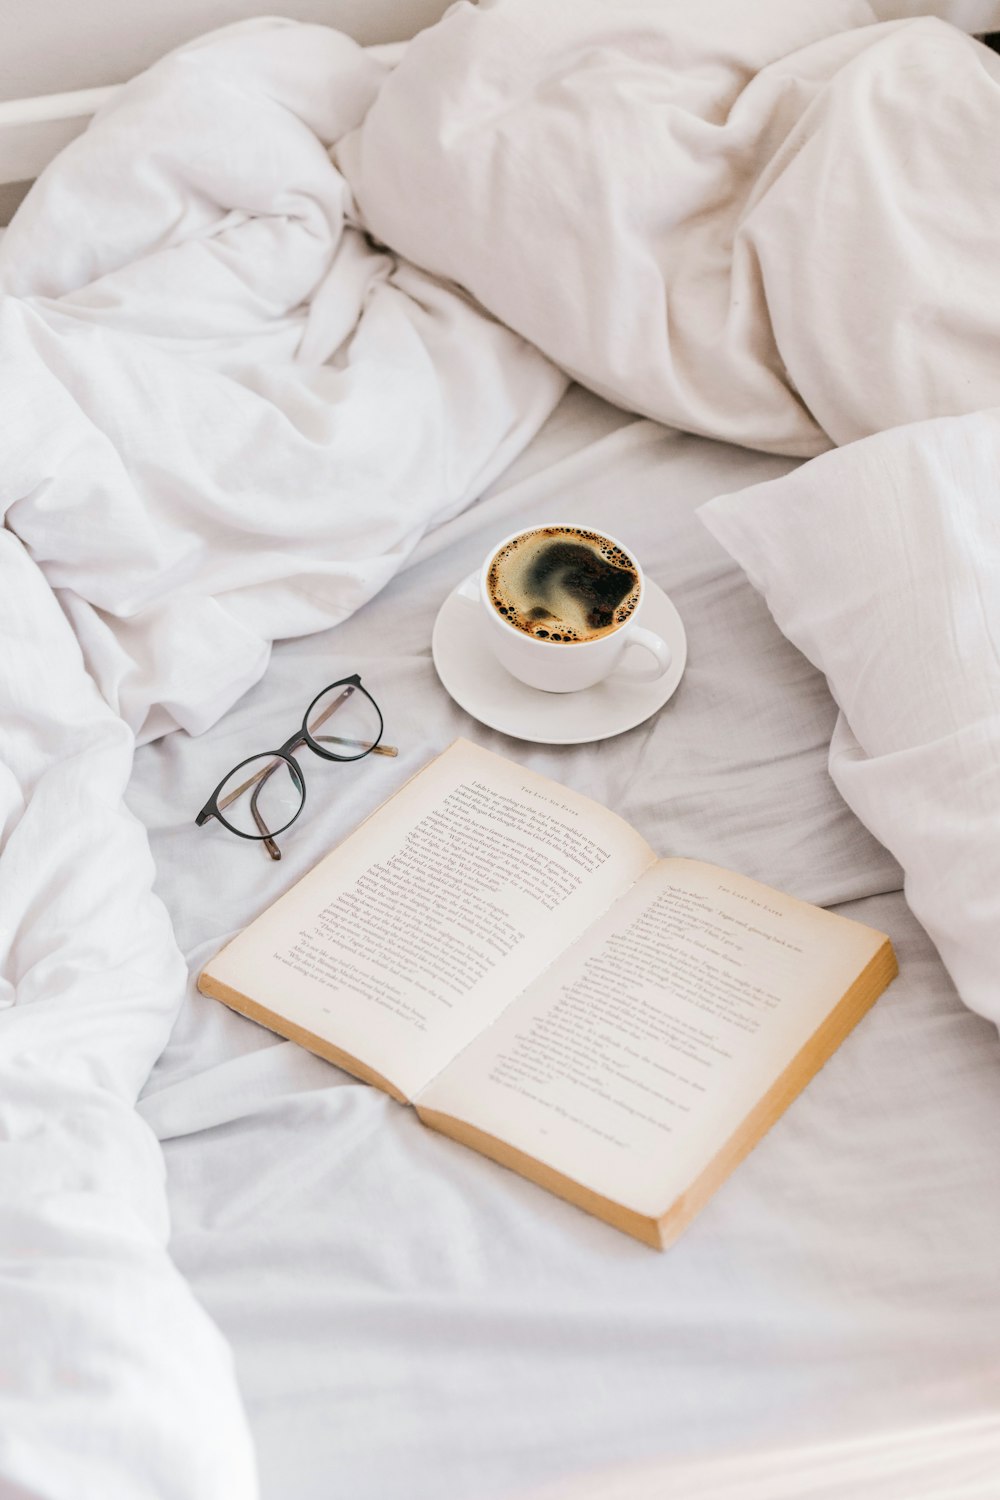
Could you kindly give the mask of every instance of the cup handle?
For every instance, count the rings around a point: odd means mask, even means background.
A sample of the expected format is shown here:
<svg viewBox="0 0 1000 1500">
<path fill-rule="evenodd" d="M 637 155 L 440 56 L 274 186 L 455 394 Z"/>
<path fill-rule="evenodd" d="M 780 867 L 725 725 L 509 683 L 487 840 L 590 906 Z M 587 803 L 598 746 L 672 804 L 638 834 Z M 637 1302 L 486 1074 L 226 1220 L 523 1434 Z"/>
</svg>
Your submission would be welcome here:
<svg viewBox="0 0 1000 1500">
<path fill-rule="evenodd" d="M 636 669 L 624 669 L 619 674 L 623 679 L 638 682 L 651 682 L 661 677 L 668 670 L 672 658 L 669 646 L 656 634 L 641 627 L 634 627 L 630 635 L 628 646 L 639 646 L 655 658 L 655 663 Z"/>
<path fill-rule="evenodd" d="M 471 573 L 456 589 L 457 597 L 466 603 L 477 604 L 479 600 L 479 571 Z"/>
</svg>

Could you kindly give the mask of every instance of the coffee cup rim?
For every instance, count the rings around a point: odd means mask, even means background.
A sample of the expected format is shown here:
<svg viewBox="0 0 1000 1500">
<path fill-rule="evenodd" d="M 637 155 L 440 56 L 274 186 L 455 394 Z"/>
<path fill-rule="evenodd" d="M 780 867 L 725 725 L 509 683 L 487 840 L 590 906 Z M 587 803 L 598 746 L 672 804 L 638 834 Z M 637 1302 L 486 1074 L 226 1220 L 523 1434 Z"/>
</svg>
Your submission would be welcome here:
<svg viewBox="0 0 1000 1500">
<path fill-rule="evenodd" d="M 517 639 L 540 649 L 564 652 L 566 648 L 593 648 L 614 637 L 635 620 L 643 600 L 645 588 L 645 575 L 631 548 L 612 534 L 597 526 L 590 526 L 578 522 L 544 521 L 521 527 L 508 535 L 490 549 L 480 571 L 480 592 L 485 606 L 498 625 Z M 622 550 L 632 560 L 639 582 L 639 597 L 635 609 L 629 619 L 620 623 L 611 631 L 595 640 L 585 641 L 551 641 L 541 640 L 510 624 L 494 606 L 490 597 L 487 582 L 489 568 L 501 549 L 519 537 L 541 530 L 549 529 L 589 531 L 604 538 Z"/>
</svg>

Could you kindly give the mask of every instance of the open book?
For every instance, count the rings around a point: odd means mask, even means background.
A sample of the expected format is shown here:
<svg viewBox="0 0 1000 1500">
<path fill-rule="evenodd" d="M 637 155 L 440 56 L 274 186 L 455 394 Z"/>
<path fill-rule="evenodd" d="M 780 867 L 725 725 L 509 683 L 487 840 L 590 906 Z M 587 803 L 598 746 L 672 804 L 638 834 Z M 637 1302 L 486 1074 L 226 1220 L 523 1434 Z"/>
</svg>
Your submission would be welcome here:
<svg viewBox="0 0 1000 1500">
<path fill-rule="evenodd" d="M 198 989 L 415 1107 L 423 1121 L 656 1247 L 669 1245 L 814 1074 L 898 971 L 891 944 L 885 935 L 717 867 L 684 858 L 660 860 L 635 830 L 600 804 L 461 739 L 414 777 L 207 965 Z"/>
</svg>

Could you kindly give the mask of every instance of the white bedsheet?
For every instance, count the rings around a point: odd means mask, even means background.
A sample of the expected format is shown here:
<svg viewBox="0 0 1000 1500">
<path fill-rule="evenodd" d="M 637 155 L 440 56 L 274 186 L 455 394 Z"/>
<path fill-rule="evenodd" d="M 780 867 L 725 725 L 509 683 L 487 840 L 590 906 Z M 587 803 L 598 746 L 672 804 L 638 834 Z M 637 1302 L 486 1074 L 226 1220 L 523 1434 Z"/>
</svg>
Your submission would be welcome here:
<svg viewBox="0 0 1000 1500">
<path fill-rule="evenodd" d="M 419 1124 L 411 1112 L 193 991 L 139 1107 L 165 1144 L 174 1259 L 231 1343 L 258 1452 L 263 1496 L 363 1500 L 474 1500 L 626 1460 L 706 1457 L 896 1429 L 992 1409 L 1000 1344 L 994 1253 L 1000 1228 L 998 1041 L 994 1030 L 961 1006 L 929 942 L 903 905 L 898 868 L 840 801 L 825 766 L 836 709 L 819 674 L 780 636 L 760 598 L 693 513 L 700 500 L 784 472 L 790 464 L 635 422 L 574 388 L 535 444 L 486 499 L 427 538 L 391 586 L 337 631 L 277 647 L 265 679 L 214 729 L 195 741 L 179 734 L 140 751 L 129 802 L 151 829 L 159 885 L 192 969 L 430 756 L 461 733 L 591 793 L 629 817 L 660 850 L 708 857 L 885 928 L 899 948 L 901 978 L 669 1254 L 659 1256 Z M 601 746 L 555 749 L 514 742 L 478 726 L 446 698 L 428 656 L 438 603 L 498 535 L 557 510 L 621 534 L 679 606 L 689 631 L 690 663 L 677 697 L 651 722 Z M 399 760 L 309 769 L 310 802 L 278 866 L 223 831 L 196 830 L 190 818 L 228 762 L 283 740 L 318 686 L 355 669 L 382 705 Z"/>
<path fill-rule="evenodd" d="M 551 355 L 624 403 L 762 448 L 802 454 L 931 407 L 956 411 L 998 400 L 992 297 L 996 153 L 966 149 L 994 120 L 997 63 L 970 41 L 932 22 L 855 32 L 865 7 L 829 0 L 807 17 L 770 3 L 759 43 L 742 22 L 717 57 L 733 0 L 711 10 L 635 5 L 617 86 L 606 40 L 594 49 L 592 22 L 618 12 L 583 5 L 575 67 L 610 57 L 611 99 L 658 110 L 665 65 L 677 144 L 723 130 L 718 176 L 671 178 L 689 188 L 663 266 L 658 197 L 633 160 L 601 153 L 599 195 L 547 149 L 500 153 L 501 166 L 528 165 L 495 235 L 491 219 L 455 212 L 452 169 L 480 139 L 481 102 L 441 139 L 459 153 L 420 152 L 420 121 L 386 130 L 397 82 L 388 65 L 322 28 L 258 22 L 186 49 L 128 88 L 45 175 L 0 245 L 0 597 L 7 650 L 0 674 L 3 1020 L 0 1119 L 7 1146 L 0 1219 L 0 1476 L 47 1500 L 246 1500 L 255 1489 L 247 1406 L 266 1493 L 484 1496 L 625 1455 L 694 1453 L 978 1411 L 995 1379 L 996 1035 L 960 1009 L 922 930 L 905 914 L 897 869 L 832 792 L 823 768 L 834 712 L 823 682 L 779 636 L 759 599 L 691 516 L 696 502 L 783 472 L 788 459 L 762 457 L 633 422 L 577 393 L 521 468 L 504 472 L 553 409 L 567 380 Z M 526 757 L 631 816 L 658 847 L 714 858 L 882 925 L 897 939 L 904 976 L 793 1111 L 666 1259 L 649 1253 L 447 1142 L 391 1103 L 194 995 L 146 1091 L 145 1124 L 129 1108 L 184 998 L 179 947 L 194 966 L 330 842 L 468 723 L 437 688 L 427 655 L 430 621 L 443 592 L 502 528 L 571 505 L 573 514 L 622 533 L 675 596 L 692 630 L 691 668 L 668 711 L 618 743 Z M 285 737 L 318 685 L 358 667 L 383 705 L 399 761 L 324 769 L 279 871 L 254 849 L 189 821 L 234 759 Z M 718 222 L 718 274 L 703 279 L 730 337 L 643 318 L 657 300 L 695 310 L 660 274 L 686 265 L 698 289 L 712 194 L 731 180 L 760 178 L 744 238 Z M 389 200 L 424 183 L 408 229 L 463 248 L 459 285 L 372 239 Z M 852 187 L 886 214 L 858 282 L 859 219 L 843 217 L 844 239 L 823 235 L 841 160 Z M 935 120 L 921 177 L 933 214 L 893 183 L 918 120 Z M 563 202 L 574 259 L 536 255 L 542 208 Z M 448 14 L 445 38 L 516 13 L 521 0 Z M 599 252 L 610 203 L 620 319 L 599 296 L 609 264 Z M 362 154 L 329 155 L 383 90 Z M 912 270 L 909 296 L 942 315 L 900 322 L 893 299 Z M 962 264 L 939 299 L 932 282 L 961 225 Z M 398 65 L 402 91 L 422 58 L 443 87 L 421 38 Z M 855 141 L 840 111 L 869 106 L 871 130 Z M 692 74 L 670 65 L 670 38 L 692 45 Z M 176 1265 L 154 1132 L 164 1139 Z M 150 741 L 121 810 L 136 735 Z M 500 76 L 488 128 L 509 124 Z M 576 4 L 550 7 L 555 45 Z M 674 411 L 662 396 L 664 367 L 684 397 Z M 549 334 L 580 335 L 584 364 Z"/>
</svg>

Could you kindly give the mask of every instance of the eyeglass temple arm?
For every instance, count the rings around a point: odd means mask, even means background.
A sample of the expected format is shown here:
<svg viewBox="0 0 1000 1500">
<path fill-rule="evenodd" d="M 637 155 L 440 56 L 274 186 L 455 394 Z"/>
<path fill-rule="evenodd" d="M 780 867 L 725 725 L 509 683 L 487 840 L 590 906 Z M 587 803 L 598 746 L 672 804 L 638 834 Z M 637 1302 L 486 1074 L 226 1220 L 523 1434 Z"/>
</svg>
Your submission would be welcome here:
<svg viewBox="0 0 1000 1500">
<path fill-rule="evenodd" d="M 316 735 L 310 727 L 311 737 L 318 741 L 358 747 L 363 747 L 364 742 L 340 736 L 330 735 Z M 398 755 L 398 748 L 390 745 L 384 745 L 380 743 L 372 748 L 368 753 L 394 757 Z"/>
<path fill-rule="evenodd" d="M 257 784 L 251 796 L 250 803 L 251 811 L 255 822 L 261 835 L 264 846 L 273 861 L 279 861 L 282 857 L 281 852 L 258 810 L 258 798 L 267 780 L 283 762 L 275 761 L 271 766 L 257 776 Z"/>
<path fill-rule="evenodd" d="M 348 745 L 358 748 L 363 748 L 365 741 L 334 735 L 315 735 L 314 730 L 322 725 L 350 696 L 350 691 L 345 691 L 336 698 L 314 721 L 309 727 L 309 733 L 315 739 L 327 742 Z M 395 756 L 399 753 L 395 746 L 384 745 L 380 743 L 372 748 L 369 753 Z"/>
<path fill-rule="evenodd" d="M 217 804 L 220 812 L 232 804 L 235 800 L 256 783 L 261 783 L 285 762 L 276 760 L 256 773 L 227 795 L 222 801 Z M 209 810 L 207 816 L 214 816 L 214 810 Z M 199 813 L 199 820 L 203 815 Z"/>
<path fill-rule="evenodd" d="M 261 782 L 275 771 L 283 762 L 275 761 L 250 777 L 231 792 L 218 804 L 219 811 L 223 810 L 256 783 Z M 313 736 L 318 739 L 344 744 L 360 745 L 364 743 L 335 736 Z M 398 756 L 398 747 L 378 745 L 370 753 Z M 206 807 L 198 816 L 196 823 L 200 826 L 210 817 L 215 815 L 214 807 Z M 289 750 L 304 742 L 300 739 L 291 743 Z"/>
<path fill-rule="evenodd" d="M 284 762 L 274 761 L 270 765 L 255 773 L 226 796 L 218 805 L 219 811 L 223 810 L 251 787 L 269 777 Z M 324 735 L 313 737 L 328 742 L 363 747 L 364 742 L 339 736 Z M 394 757 L 398 755 L 398 747 L 380 744 L 373 747 L 370 753 Z M 214 808 L 205 807 L 195 820 L 199 825 L 215 814 Z M 300 736 L 286 747 L 286 754 L 305 741 Z M 317 726 L 326 720 L 336 704 L 315 721 Z"/>
</svg>

